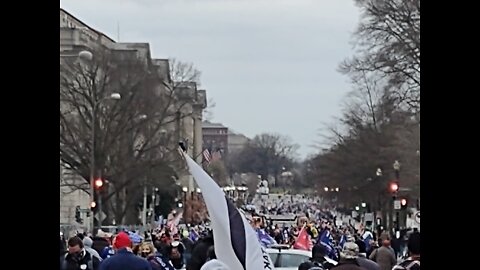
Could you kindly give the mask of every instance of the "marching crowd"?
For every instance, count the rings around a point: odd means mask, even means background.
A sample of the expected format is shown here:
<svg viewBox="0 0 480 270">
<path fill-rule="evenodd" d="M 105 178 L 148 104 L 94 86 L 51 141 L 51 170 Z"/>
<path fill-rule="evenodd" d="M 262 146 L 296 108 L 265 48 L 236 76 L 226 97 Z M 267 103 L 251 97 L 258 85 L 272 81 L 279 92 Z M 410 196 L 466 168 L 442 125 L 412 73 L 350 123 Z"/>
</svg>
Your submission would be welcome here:
<svg viewBox="0 0 480 270">
<path fill-rule="evenodd" d="M 317 199 L 302 199 L 295 201 L 281 201 L 259 209 L 250 209 L 244 213 L 254 229 L 262 246 L 267 248 L 282 244 L 294 249 L 301 249 L 311 251 L 311 259 L 298 266 L 298 270 L 315 270 L 328 269 L 351 270 L 401 270 L 405 269 L 420 270 L 420 234 L 417 230 L 406 233 L 402 239 L 397 239 L 386 232 L 374 232 L 364 227 L 356 228 L 350 225 L 336 226 L 336 212 L 320 208 Z M 93 238 L 90 234 L 80 233 L 67 240 L 60 238 L 60 269 L 65 270 L 168 270 L 183 269 L 190 270 L 229 269 L 216 258 L 212 231 L 206 226 L 178 226 L 179 218 L 173 223 L 171 218 L 168 223 L 142 236 L 132 231 L 121 231 L 114 235 L 100 232 Z M 264 213 L 293 213 L 297 216 L 295 224 L 274 224 L 264 217 Z"/>
</svg>

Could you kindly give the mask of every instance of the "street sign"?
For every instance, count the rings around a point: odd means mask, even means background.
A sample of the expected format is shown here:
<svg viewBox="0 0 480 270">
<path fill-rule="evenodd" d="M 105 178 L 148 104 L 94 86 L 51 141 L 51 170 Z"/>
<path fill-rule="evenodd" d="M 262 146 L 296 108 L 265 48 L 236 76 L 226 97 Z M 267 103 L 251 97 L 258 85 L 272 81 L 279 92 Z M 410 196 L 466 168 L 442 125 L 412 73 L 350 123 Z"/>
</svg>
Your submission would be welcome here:
<svg viewBox="0 0 480 270">
<path fill-rule="evenodd" d="M 401 208 L 401 201 L 399 200 L 395 200 L 394 203 L 394 209 L 396 210 L 400 210 Z"/>
<path fill-rule="evenodd" d="M 414 219 L 419 225 L 420 223 L 420 211 L 419 211 L 415 213 L 414 215 Z"/>
<path fill-rule="evenodd" d="M 95 218 L 101 222 L 103 222 L 103 221 L 106 217 L 106 215 L 103 211 L 99 211 L 95 216 Z"/>
</svg>

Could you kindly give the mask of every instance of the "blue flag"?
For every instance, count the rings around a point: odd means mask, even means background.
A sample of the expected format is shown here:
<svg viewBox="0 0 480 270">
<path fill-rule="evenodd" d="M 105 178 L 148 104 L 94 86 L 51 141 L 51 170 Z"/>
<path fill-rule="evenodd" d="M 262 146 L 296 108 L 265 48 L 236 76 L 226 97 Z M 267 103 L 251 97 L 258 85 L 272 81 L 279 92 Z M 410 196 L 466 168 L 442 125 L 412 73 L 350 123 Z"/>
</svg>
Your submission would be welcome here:
<svg viewBox="0 0 480 270">
<path fill-rule="evenodd" d="M 325 229 L 320 232 L 320 233 L 316 243 L 318 245 L 323 245 L 327 250 L 328 257 L 334 260 L 338 260 L 337 255 L 337 253 L 336 253 L 332 243 L 333 242 L 332 235 L 331 235 L 329 230 L 327 229 Z"/>
<path fill-rule="evenodd" d="M 263 247 L 268 248 L 272 246 L 272 245 L 276 245 L 277 243 L 274 238 L 273 238 L 267 233 L 266 233 L 264 229 L 259 228 L 257 229 L 256 230 L 257 236 L 259 240 Z"/>
<path fill-rule="evenodd" d="M 190 229 L 189 238 L 189 239 L 193 241 L 194 242 L 196 242 L 198 240 L 199 236 L 197 232 L 193 229 L 191 231 Z"/>
</svg>

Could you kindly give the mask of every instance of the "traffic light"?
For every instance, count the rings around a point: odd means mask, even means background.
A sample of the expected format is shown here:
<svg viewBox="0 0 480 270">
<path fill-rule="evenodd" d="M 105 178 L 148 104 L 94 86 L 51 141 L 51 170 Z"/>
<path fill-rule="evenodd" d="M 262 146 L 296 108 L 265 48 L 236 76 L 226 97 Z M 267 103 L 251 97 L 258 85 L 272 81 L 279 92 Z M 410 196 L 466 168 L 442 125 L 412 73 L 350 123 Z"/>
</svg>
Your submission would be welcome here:
<svg viewBox="0 0 480 270">
<path fill-rule="evenodd" d="M 394 181 L 392 181 L 391 183 L 390 181 L 389 188 L 389 192 L 393 194 L 396 194 L 398 192 L 399 188 L 398 182 Z"/>
<path fill-rule="evenodd" d="M 75 219 L 77 223 L 83 223 L 83 219 L 81 217 L 80 206 L 76 206 L 75 213 Z"/>
<path fill-rule="evenodd" d="M 97 205 L 95 201 L 92 201 L 90 204 L 91 211 L 94 211 L 96 207 L 96 205 Z"/>
<path fill-rule="evenodd" d="M 400 201 L 402 209 L 405 209 L 407 207 L 408 203 L 407 199 L 406 198 L 402 198 Z"/>
<path fill-rule="evenodd" d="M 100 178 L 99 178 L 94 181 L 94 185 L 96 189 L 100 189 L 103 185 L 104 184 L 102 179 Z"/>
</svg>

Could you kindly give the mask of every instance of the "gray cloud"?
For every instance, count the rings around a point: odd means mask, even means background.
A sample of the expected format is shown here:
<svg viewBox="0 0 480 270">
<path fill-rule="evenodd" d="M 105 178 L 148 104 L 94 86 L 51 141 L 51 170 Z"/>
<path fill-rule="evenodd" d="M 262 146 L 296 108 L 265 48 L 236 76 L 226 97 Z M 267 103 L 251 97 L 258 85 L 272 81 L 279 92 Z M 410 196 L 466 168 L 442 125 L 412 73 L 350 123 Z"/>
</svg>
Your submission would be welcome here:
<svg viewBox="0 0 480 270">
<path fill-rule="evenodd" d="M 217 104 L 213 119 L 249 136 L 263 132 L 277 132 L 288 135 L 301 146 L 300 156 L 316 151 L 308 146 L 319 139 L 317 134 L 323 123 L 330 121 L 332 116 L 340 114 L 340 101 L 350 87 L 345 78 L 336 72 L 337 65 L 342 59 L 352 54 L 351 35 L 357 24 L 359 13 L 352 0 L 180 0 L 61 0 L 61 6 L 88 24 L 117 40 L 117 22 L 120 22 L 120 41 L 131 42 L 150 42 L 154 57 L 174 57 L 183 61 L 193 62 L 202 72 L 202 84 Z"/>
</svg>

